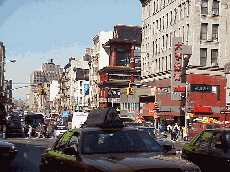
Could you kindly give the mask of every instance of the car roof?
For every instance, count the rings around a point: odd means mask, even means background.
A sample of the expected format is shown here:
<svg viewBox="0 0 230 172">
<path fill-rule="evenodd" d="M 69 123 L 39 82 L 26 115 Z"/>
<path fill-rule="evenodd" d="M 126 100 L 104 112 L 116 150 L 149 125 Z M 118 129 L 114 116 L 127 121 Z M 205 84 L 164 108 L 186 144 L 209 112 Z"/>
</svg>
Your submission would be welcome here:
<svg viewBox="0 0 230 172">
<path fill-rule="evenodd" d="M 218 128 L 214 129 L 206 129 L 202 131 L 230 131 L 230 128 Z"/>
<path fill-rule="evenodd" d="M 134 126 L 133 127 L 138 128 L 142 128 L 145 129 L 143 128 L 150 129 L 156 129 L 153 127 L 141 126 Z"/>
<path fill-rule="evenodd" d="M 99 131 L 114 130 L 136 130 L 140 131 L 136 128 L 129 127 L 117 128 L 113 128 L 109 127 L 107 128 L 93 127 L 87 127 L 83 128 L 77 128 L 69 130 L 69 131 L 73 130 L 71 131 L 79 131 L 77 130 L 86 131 Z"/>
</svg>

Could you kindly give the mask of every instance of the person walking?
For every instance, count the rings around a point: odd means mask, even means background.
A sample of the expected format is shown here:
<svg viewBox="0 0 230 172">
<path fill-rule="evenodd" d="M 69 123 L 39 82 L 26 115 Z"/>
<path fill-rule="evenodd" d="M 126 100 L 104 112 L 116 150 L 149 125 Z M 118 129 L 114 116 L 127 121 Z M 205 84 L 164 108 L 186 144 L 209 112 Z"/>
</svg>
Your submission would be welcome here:
<svg viewBox="0 0 230 172">
<path fill-rule="evenodd" d="M 32 132 L 32 127 L 33 126 L 29 125 L 28 136 L 30 138 L 31 138 Z"/>
<path fill-rule="evenodd" d="M 38 138 L 44 137 L 44 128 L 42 124 L 40 122 L 39 125 L 39 133 Z"/>
<path fill-rule="evenodd" d="M 176 139 L 177 129 L 175 125 L 174 128 L 172 130 L 172 136 L 171 137 L 172 141 L 176 141 Z"/>
</svg>

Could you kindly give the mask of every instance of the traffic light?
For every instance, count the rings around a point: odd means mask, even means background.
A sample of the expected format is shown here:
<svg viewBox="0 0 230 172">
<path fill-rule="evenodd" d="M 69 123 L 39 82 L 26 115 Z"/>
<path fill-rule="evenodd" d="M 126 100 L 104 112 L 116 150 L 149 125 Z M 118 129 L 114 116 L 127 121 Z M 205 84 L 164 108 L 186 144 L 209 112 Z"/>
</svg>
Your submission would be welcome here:
<svg viewBox="0 0 230 172">
<path fill-rule="evenodd" d="M 39 95 L 46 95 L 46 89 L 43 87 L 39 87 Z"/>
<path fill-rule="evenodd" d="M 156 102 L 154 102 L 154 106 L 156 110 L 158 107 L 158 103 Z"/>
<path fill-rule="evenodd" d="M 42 89 L 42 95 L 46 95 L 46 90 L 43 86 Z"/>
<path fill-rule="evenodd" d="M 129 88 L 129 95 L 133 95 L 134 93 L 134 88 L 130 87 Z"/>
<path fill-rule="evenodd" d="M 126 95 L 129 95 L 129 88 L 131 87 L 126 87 Z"/>
<path fill-rule="evenodd" d="M 39 87 L 39 95 L 42 95 L 42 87 Z"/>
<path fill-rule="evenodd" d="M 126 95 L 133 95 L 134 93 L 134 88 L 130 87 L 126 87 Z"/>
</svg>

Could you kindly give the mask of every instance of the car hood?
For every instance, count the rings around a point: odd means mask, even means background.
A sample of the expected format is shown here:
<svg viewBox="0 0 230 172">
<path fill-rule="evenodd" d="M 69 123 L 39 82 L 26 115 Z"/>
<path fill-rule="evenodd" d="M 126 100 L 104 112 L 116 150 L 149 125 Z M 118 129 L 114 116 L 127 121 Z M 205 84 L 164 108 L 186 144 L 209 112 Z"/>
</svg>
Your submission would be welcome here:
<svg viewBox="0 0 230 172">
<path fill-rule="evenodd" d="M 137 170 L 149 169 L 160 168 L 164 168 L 185 169 L 199 169 L 195 165 L 179 157 L 173 156 L 166 153 L 113 153 L 109 154 L 104 154 L 88 155 L 84 155 L 84 157 L 89 160 L 91 165 L 93 164 L 107 170 L 113 171 L 132 170 L 136 171 Z"/>
<path fill-rule="evenodd" d="M 161 144 L 159 145 L 174 145 L 174 143 L 170 141 L 160 139 L 156 139 L 157 142 Z"/>
<path fill-rule="evenodd" d="M 6 142 L 4 141 L 0 141 L 0 147 L 10 146 L 14 146 L 14 144 L 12 143 Z"/>
</svg>

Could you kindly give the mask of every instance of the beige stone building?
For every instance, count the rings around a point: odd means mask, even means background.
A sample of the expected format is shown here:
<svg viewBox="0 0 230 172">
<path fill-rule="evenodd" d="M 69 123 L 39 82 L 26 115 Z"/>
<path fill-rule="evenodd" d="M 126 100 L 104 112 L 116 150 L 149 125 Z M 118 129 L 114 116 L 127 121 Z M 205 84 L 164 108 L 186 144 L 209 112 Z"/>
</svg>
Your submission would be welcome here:
<svg viewBox="0 0 230 172">
<path fill-rule="evenodd" d="M 229 46 L 230 41 L 229 37 L 230 29 L 228 26 L 230 12 L 228 8 L 230 4 L 229 0 L 222 0 L 218 1 L 214 0 L 197 0 L 189 1 L 181 0 L 177 1 L 169 0 L 139 0 L 142 4 L 142 78 L 143 78 L 142 82 L 150 82 L 156 79 L 170 78 L 171 65 L 171 45 L 173 37 L 181 37 L 184 45 L 192 45 L 192 55 L 189 61 L 189 65 L 192 66 L 200 67 L 200 71 L 196 68 L 190 69 L 186 73 L 194 73 L 223 74 L 223 72 L 214 72 L 207 67 L 214 67 L 219 69 L 223 69 L 225 64 L 229 61 L 230 55 L 229 56 L 230 51 Z"/>
<path fill-rule="evenodd" d="M 141 76 L 142 78 L 141 83 L 147 86 L 151 86 L 157 88 L 157 92 L 153 96 L 159 108 L 157 115 L 162 119 L 168 119 L 183 124 L 185 120 L 185 114 L 188 109 L 197 116 L 210 114 L 217 119 L 222 119 L 221 110 L 229 103 L 230 106 L 229 90 L 224 88 L 229 88 L 229 84 L 225 85 L 225 64 L 229 62 L 230 58 L 230 39 L 229 16 L 230 12 L 229 8 L 230 2 L 226 0 L 140 0 L 142 7 L 142 42 L 141 49 L 142 53 L 141 58 Z M 192 48 L 190 53 L 183 53 L 184 48 L 177 49 L 177 42 L 173 43 L 176 39 L 179 40 L 182 47 L 190 46 Z M 205 107 L 211 108 L 211 111 L 205 111 Z M 181 85 L 174 84 L 176 82 L 180 83 Z M 188 65 L 186 63 L 187 59 L 189 59 Z M 174 60 L 180 60 L 177 62 Z"/>
</svg>

